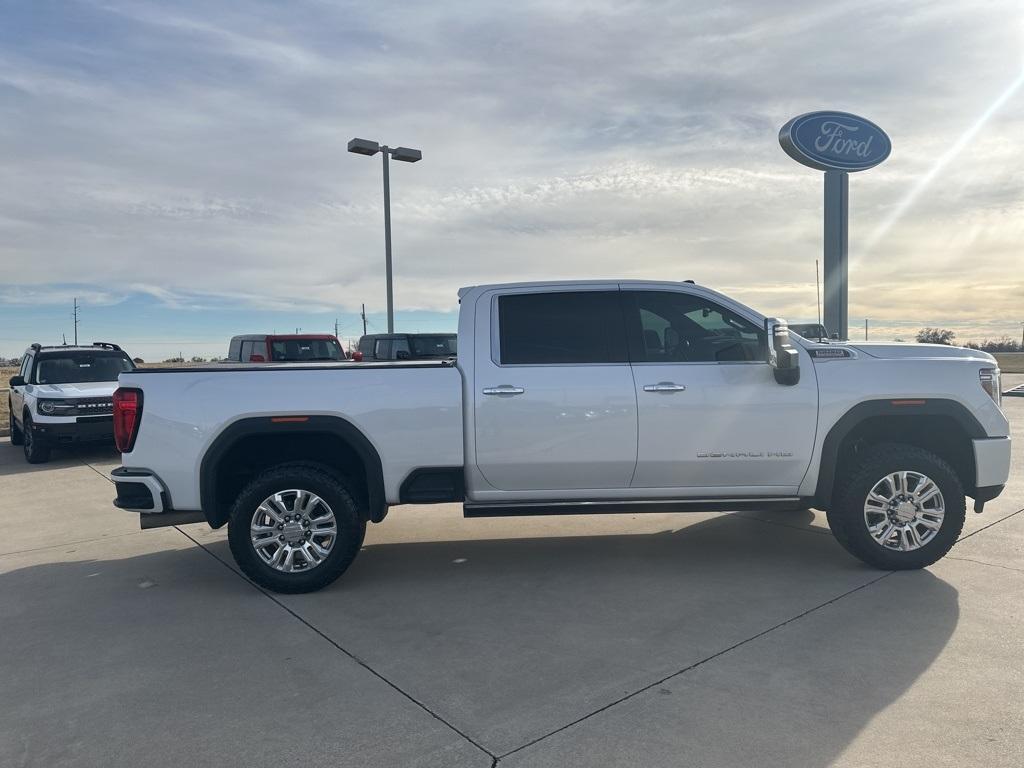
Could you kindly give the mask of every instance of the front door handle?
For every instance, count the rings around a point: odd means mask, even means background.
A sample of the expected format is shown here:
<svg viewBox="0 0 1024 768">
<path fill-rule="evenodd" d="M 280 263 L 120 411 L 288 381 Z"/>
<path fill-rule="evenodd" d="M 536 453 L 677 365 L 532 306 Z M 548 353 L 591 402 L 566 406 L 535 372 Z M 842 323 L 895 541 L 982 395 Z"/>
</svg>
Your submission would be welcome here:
<svg viewBox="0 0 1024 768">
<path fill-rule="evenodd" d="M 685 385 L 680 384 L 676 384 L 672 382 L 660 382 L 656 384 L 643 385 L 643 390 L 646 392 L 676 392 L 683 391 L 686 389 Z"/>
<path fill-rule="evenodd" d="M 525 388 L 508 385 L 500 385 L 502 386 L 484 388 L 481 392 L 485 395 L 517 395 L 525 393 Z"/>
</svg>

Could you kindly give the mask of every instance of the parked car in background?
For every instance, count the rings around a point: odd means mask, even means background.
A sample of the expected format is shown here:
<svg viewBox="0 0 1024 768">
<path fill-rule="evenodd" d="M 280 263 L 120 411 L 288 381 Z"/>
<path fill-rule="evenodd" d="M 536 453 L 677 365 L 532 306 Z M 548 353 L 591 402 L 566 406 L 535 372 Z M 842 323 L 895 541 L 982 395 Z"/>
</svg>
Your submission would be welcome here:
<svg viewBox="0 0 1024 768">
<path fill-rule="evenodd" d="M 393 334 L 372 334 L 362 336 L 353 359 L 358 361 L 389 360 L 446 359 L 455 357 L 457 353 L 457 333 L 395 333 Z"/>
<path fill-rule="evenodd" d="M 644 511 L 824 510 L 837 542 L 858 558 L 884 571 L 923 568 L 949 552 L 963 528 L 968 495 L 977 511 L 1001 493 L 1010 473 L 1011 443 L 995 358 L 981 351 L 939 345 L 812 341 L 788 333 L 787 325 L 694 283 L 585 281 L 477 286 L 460 291 L 459 335 L 464 347 L 459 358 L 398 365 L 385 362 L 242 371 L 235 367 L 146 369 L 122 375 L 114 410 L 123 466 L 113 471 L 118 507 L 138 512 L 144 529 L 206 520 L 215 529 L 227 524 L 229 546 L 241 570 L 262 587 L 284 592 L 307 592 L 327 585 L 344 571 L 361 550 L 367 522 L 383 520 L 391 504 L 462 502 L 466 517 Z"/>
<path fill-rule="evenodd" d="M 259 363 L 272 362 L 339 361 L 348 359 L 339 341 L 335 336 L 327 334 L 251 334 L 234 336 L 230 342 L 228 355 L 225 362 Z"/>
<path fill-rule="evenodd" d="M 823 324 L 817 323 L 795 323 L 789 325 L 790 331 L 798 334 L 802 337 L 809 340 L 820 340 L 832 338 L 827 329 Z"/>
<path fill-rule="evenodd" d="M 120 373 L 135 370 L 136 366 L 117 344 L 96 342 L 88 346 L 52 346 L 30 345 L 22 358 L 19 373 L 11 378 L 8 402 L 12 445 L 22 445 L 28 463 L 41 463 L 48 460 L 52 448 L 66 444 L 99 441 L 113 441 L 114 433 L 112 400 Z"/>
</svg>

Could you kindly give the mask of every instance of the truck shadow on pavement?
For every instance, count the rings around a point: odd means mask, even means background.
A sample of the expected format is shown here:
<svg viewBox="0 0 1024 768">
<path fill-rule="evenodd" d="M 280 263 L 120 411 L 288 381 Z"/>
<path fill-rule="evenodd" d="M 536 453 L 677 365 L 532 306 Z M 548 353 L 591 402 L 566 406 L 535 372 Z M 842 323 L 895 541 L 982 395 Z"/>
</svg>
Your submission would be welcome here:
<svg viewBox="0 0 1024 768">
<path fill-rule="evenodd" d="M 703 521 L 682 529 L 629 535 L 561 536 L 367 545 L 348 573 L 321 593 L 276 598 L 304 619 L 499 756 L 509 753 L 637 692 L 644 692 L 540 744 L 574 743 L 556 764 L 573 764 L 576 738 L 603 740 L 605 723 L 615 731 L 619 757 L 594 763 L 661 765 L 656 759 L 638 761 L 648 739 L 676 743 L 669 765 L 829 765 L 874 716 L 896 701 L 932 663 L 948 642 L 959 618 L 958 591 L 927 571 L 892 574 L 868 569 L 842 551 L 831 537 L 731 515 Z M 216 557 L 231 562 L 225 543 L 209 545 Z M 793 523 L 809 520 L 810 513 L 797 513 Z"/>
<path fill-rule="evenodd" d="M 38 464 L 30 464 L 25 460 L 21 446 L 10 445 L 9 438 L 0 438 L 0 477 L 20 474 L 45 472 L 79 466 L 85 463 L 96 463 L 119 464 L 120 457 L 113 445 L 96 444 L 53 449 L 51 460 Z"/>
<path fill-rule="evenodd" d="M 17 711 L 0 716 L 0 743 L 35 717 L 60 722 L 88 709 L 81 734 L 46 731 L 46 754 L 59 755 L 62 739 L 85 739 L 89 754 L 104 764 L 122 764 L 103 745 L 121 743 L 115 732 L 155 733 L 166 712 L 185 711 L 207 696 L 237 702 L 207 721 L 202 742 L 238 738 L 248 728 L 245 702 L 255 694 L 244 669 L 233 666 L 267 642 L 262 627 L 275 615 L 276 633 L 304 641 L 313 628 L 489 751 L 513 764 L 542 752 L 544 764 L 633 765 L 830 765 L 874 717 L 901 698 L 944 649 L 959 621 L 958 591 L 927 571 L 886 575 L 859 565 L 827 537 L 733 515 L 709 519 L 679 530 L 623 535 L 521 537 L 367 545 L 349 572 L 324 592 L 268 598 L 208 555 L 234 567 L 224 540 L 201 540 L 207 553 L 190 546 L 122 558 L 81 558 L 102 548 L 88 544 L 52 550 L 59 561 L 18 567 L 0 575 L 0 615 L 6 615 L 0 676 Z M 275 694 L 302 710 L 312 677 L 298 673 L 278 681 Z M 147 746 L 187 755 L 193 734 L 178 731 Z M 58 654 L 47 638 L 64 638 Z M 345 653 L 336 652 L 339 665 L 353 663 Z M 308 662 L 312 671 L 325 661 L 320 657 Z"/>
</svg>

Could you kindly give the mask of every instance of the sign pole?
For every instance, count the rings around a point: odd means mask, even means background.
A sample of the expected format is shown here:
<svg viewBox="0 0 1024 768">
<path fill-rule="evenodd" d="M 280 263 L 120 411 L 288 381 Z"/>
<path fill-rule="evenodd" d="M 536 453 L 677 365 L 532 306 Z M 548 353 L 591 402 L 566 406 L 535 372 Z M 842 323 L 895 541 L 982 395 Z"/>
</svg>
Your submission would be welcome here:
<svg viewBox="0 0 1024 768">
<path fill-rule="evenodd" d="M 824 324 L 830 333 L 837 333 L 841 340 L 849 339 L 848 325 L 848 173 L 844 171 L 828 170 L 824 173 Z"/>
<path fill-rule="evenodd" d="M 849 173 L 866 170 L 883 162 L 891 153 L 891 141 L 881 128 L 864 118 L 846 112 L 818 111 L 803 114 L 793 118 L 780 128 L 779 139 L 782 149 L 792 158 L 803 165 L 824 172 L 824 324 L 829 334 L 844 340 L 849 340 L 848 313 L 848 195 Z"/>
</svg>

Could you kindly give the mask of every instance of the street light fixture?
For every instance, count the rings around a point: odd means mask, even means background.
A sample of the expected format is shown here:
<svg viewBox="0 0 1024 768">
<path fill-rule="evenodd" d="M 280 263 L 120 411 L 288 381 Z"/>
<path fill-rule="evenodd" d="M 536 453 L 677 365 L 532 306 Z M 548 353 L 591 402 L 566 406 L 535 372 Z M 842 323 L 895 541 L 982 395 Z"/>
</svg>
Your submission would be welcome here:
<svg viewBox="0 0 1024 768">
<path fill-rule="evenodd" d="M 390 204 L 389 158 L 405 162 L 416 162 L 422 159 L 421 150 L 402 147 L 392 148 L 369 140 L 354 138 L 348 142 L 348 151 L 352 153 L 371 156 L 380 152 L 383 156 L 383 179 L 386 267 L 387 311 L 387 321 L 388 333 L 394 333 L 393 292 Z"/>
</svg>

